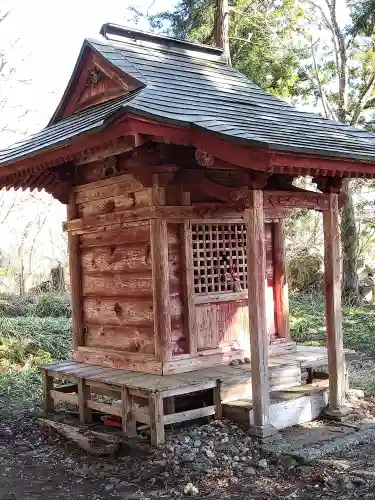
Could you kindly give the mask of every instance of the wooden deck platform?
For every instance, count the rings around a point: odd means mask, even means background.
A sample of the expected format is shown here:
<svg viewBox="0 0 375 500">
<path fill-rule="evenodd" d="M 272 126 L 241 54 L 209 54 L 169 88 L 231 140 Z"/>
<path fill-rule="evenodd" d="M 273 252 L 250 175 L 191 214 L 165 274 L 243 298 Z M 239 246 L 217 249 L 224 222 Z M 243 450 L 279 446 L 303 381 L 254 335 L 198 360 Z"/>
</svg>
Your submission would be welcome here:
<svg viewBox="0 0 375 500">
<path fill-rule="evenodd" d="M 136 426 L 139 422 L 150 426 L 152 443 L 157 445 L 164 441 L 164 425 L 215 415 L 219 419 L 222 415 L 222 404 L 245 399 L 251 402 L 252 390 L 249 364 L 240 364 L 236 366 L 220 366 L 174 375 L 163 376 L 90 365 L 73 361 L 66 361 L 41 367 L 44 377 L 44 390 L 45 408 L 47 412 L 52 411 L 55 403 L 62 402 L 78 405 L 81 422 L 91 422 L 91 410 L 98 410 L 104 413 L 121 417 L 123 432 L 128 436 L 132 437 L 136 435 Z M 327 364 L 327 349 L 298 346 L 294 352 L 269 358 L 269 377 L 271 394 L 301 385 L 301 374 L 303 369 L 311 369 Z M 175 413 L 174 397 L 193 394 L 201 391 L 212 391 L 212 405 Z M 110 396 L 116 404 L 104 404 L 92 398 L 92 394 Z M 54 379 L 70 380 L 73 384 L 59 388 L 54 386 Z M 352 356 L 354 351 L 346 351 L 346 356 Z"/>
</svg>

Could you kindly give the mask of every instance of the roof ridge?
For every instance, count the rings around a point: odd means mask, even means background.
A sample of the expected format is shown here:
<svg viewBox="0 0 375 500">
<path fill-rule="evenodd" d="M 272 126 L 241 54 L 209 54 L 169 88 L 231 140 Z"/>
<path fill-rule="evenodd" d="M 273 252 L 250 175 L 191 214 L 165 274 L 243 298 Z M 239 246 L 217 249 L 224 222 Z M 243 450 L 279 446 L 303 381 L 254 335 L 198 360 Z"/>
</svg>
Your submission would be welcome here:
<svg viewBox="0 0 375 500">
<path fill-rule="evenodd" d="M 120 43 L 137 43 L 142 46 L 153 45 L 157 45 L 165 51 L 176 51 L 181 54 L 195 52 L 202 58 L 213 58 L 218 62 L 223 62 L 222 57 L 223 49 L 214 46 L 182 40 L 177 38 L 170 37 L 164 34 L 160 34 L 148 32 L 112 23 L 106 23 L 101 26 L 100 34 L 108 40 L 118 41 Z"/>
</svg>

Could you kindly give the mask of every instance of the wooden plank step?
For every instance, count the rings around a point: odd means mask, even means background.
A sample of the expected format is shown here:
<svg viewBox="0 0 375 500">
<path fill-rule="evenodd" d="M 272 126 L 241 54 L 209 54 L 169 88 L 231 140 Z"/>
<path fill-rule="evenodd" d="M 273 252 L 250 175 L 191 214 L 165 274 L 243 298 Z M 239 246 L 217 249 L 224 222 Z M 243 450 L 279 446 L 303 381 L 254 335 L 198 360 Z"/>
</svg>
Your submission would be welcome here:
<svg viewBox="0 0 375 500">
<path fill-rule="evenodd" d="M 71 360 L 67 360 L 65 361 L 61 361 L 57 363 L 48 364 L 42 365 L 39 367 L 41 370 L 49 370 L 56 371 L 57 368 L 62 367 L 66 367 L 70 365 L 73 365 L 80 364 L 76 362 Z"/>
<path fill-rule="evenodd" d="M 61 373 L 65 371 L 69 374 L 71 373 L 71 370 L 75 369 L 79 363 L 72 361 L 69 362 L 63 363 L 58 363 L 54 365 L 49 365 L 45 367 L 41 367 L 41 369 L 49 372 L 50 371 Z"/>
<path fill-rule="evenodd" d="M 328 390 L 323 386 L 301 386 L 273 393 L 270 393 L 270 420 L 272 425 L 278 429 L 282 429 L 288 427 L 308 422 L 318 417 L 322 412 L 328 403 Z M 252 422 L 253 414 L 253 404 L 251 398 L 244 398 L 222 404 L 225 418 L 250 426 Z"/>
</svg>

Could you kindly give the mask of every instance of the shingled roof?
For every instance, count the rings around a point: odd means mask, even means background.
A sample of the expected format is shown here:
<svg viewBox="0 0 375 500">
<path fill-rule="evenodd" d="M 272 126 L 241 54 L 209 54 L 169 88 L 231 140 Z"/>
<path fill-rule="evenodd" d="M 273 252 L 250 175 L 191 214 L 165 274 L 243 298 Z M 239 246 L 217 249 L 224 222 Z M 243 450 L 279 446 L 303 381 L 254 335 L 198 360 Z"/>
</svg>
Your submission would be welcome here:
<svg viewBox="0 0 375 500">
<path fill-rule="evenodd" d="M 222 62 L 220 49 L 181 41 L 111 25 L 104 25 L 101 32 L 110 39 L 103 37 L 97 40 L 85 40 L 81 54 L 88 47 L 125 75 L 129 75 L 140 83 L 139 89 L 126 95 L 76 113 L 68 118 L 60 118 L 60 113 L 65 96 L 55 113 L 49 125 L 40 132 L 0 153 L 0 166 L 9 164 L 24 157 L 69 143 L 76 135 L 103 129 L 112 117 L 129 113 L 159 121 L 212 132 L 229 141 L 239 141 L 249 145 L 277 151 L 290 152 L 375 162 L 375 135 L 362 130 L 309 113 L 303 112 L 262 90 L 238 71 Z M 69 91 L 74 82 L 73 76 L 65 94 Z"/>
</svg>

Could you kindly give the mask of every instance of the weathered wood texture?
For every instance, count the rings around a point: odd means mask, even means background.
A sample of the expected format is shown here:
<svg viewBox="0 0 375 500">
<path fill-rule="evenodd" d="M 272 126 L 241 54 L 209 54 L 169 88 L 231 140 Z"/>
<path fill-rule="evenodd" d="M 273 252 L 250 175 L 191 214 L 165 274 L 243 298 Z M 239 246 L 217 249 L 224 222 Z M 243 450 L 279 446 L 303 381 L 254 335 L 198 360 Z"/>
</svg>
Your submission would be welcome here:
<svg viewBox="0 0 375 500">
<path fill-rule="evenodd" d="M 275 315 L 277 336 L 280 338 L 290 339 L 289 314 L 289 305 L 288 292 L 287 275 L 285 251 L 284 221 L 281 220 L 272 224 L 273 232 L 273 252 L 274 274 L 274 287 L 275 309 Z"/>
<path fill-rule="evenodd" d="M 253 190 L 249 207 L 245 212 L 245 218 L 247 226 L 247 259 L 248 281 L 248 298 L 251 352 L 251 367 L 254 421 L 255 427 L 261 427 L 269 425 L 269 386 L 268 363 L 268 351 L 269 337 L 267 333 L 266 304 L 266 251 L 263 204 L 263 192 L 259 190 Z"/>
<path fill-rule="evenodd" d="M 187 348 L 189 353 L 193 357 L 197 356 L 198 344 L 198 337 L 197 318 L 195 304 L 194 277 L 192 243 L 192 226 L 190 221 L 185 221 L 181 227 L 181 253 L 182 263 L 181 267 L 183 291 L 184 315 L 184 328 L 185 334 L 188 344 Z"/>
<path fill-rule="evenodd" d="M 155 334 L 155 350 L 158 361 L 171 361 L 173 352 L 172 345 L 171 311 L 170 304 L 169 268 L 168 253 L 168 239 L 167 224 L 165 220 L 154 220 L 150 221 L 151 237 L 152 273 L 153 295 L 154 330 Z"/>
<path fill-rule="evenodd" d="M 76 361 L 81 362 L 89 365 L 100 366 L 111 368 L 116 368 L 124 370 L 141 372 L 146 373 L 162 375 L 162 363 L 157 361 L 156 360 L 154 355 L 142 353 L 119 350 L 103 349 L 88 347 L 80 347 L 72 353 L 72 358 Z"/>
<path fill-rule="evenodd" d="M 231 345 L 244 356 L 248 356 L 250 352 L 250 341 L 248 311 L 248 304 L 246 291 L 238 295 L 229 293 L 225 294 L 225 300 L 220 301 L 220 294 L 208 294 L 203 297 L 205 302 L 195 305 L 197 335 L 198 341 L 198 349 L 201 350 L 226 345 Z M 266 268 L 265 272 L 266 282 L 266 311 L 267 331 L 270 341 L 276 336 L 275 317 L 274 290 L 273 238 L 271 223 L 265 223 L 266 253 Z"/>
<path fill-rule="evenodd" d="M 90 350 L 90 360 L 102 363 L 103 354 L 107 349 L 127 353 L 155 355 L 154 338 L 153 297 L 150 222 L 133 223 L 72 237 L 80 239 L 80 266 L 82 270 L 82 307 L 85 331 L 83 346 L 101 350 L 96 357 Z M 96 182 L 75 188 L 76 210 L 77 216 L 87 217 L 115 212 L 148 205 L 149 201 L 148 192 L 132 175 L 127 174 L 119 177 Z M 109 356 L 105 364 L 110 367 L 118 362 Z M 83 360 L 81 351 L 76 357 Z"/>
<path fill-rule="evenodd" d="M 271 400 L 270 411 L 270 423 L 277 429 L 282 429 L 312 421 L 320 416 L 327 404 L 328 397 L 327 390 L 306 386 L 301 388 L 301 393 L 286 390 L 274 393 Z M 240 399 L 223 405 L 224 415 L 227 418 L 248 426 L 254 424 L 254 414 L 251 400 L 247 399 Z"/>
<path fill-rule="evenodd" d="M 164 442 L 164 420 L 163 401 L 163 397 L 160 392 L 156 392 L 149 395 L 149 403 L 150 423 L 151 445 L 158 446 Z"/>
<path fill-rule="evenodd" d="M 249 352 L 249 333 L 248 310 L 246 301 L 231 301 L 227 302 L 196 305 L 196 309 L 198 340 L 198 349 L 216 348 L 221 344 L 232 344 L 243 348 L 247 355 Z M 245 345 L 247 340 L 248 345 Z"/>
<path fill-rule="evenodd" d="M 266 271 L 265 275 L 266 277 L 266 324 L 267 332 L 271 340 L 276 334 L 275 312 L 274 291 L 275 278 L 274 271 L 274 257 L 273 253 L 274 245 L 272 227 L 272 223 L 265 223 L 264 226 L 265 246 L 266 256 Z"/>
<path fill-rule="evenodd" d="M 76 193 L 76 200 L 79 205 L 81 211 L 85 209 L 85 204 L 88 203 L 95 202 L 110 203 L 115 204 L 114 200 L 119 196 L 129 195 L 133 197 L 133 193 L 142 193 L 142 195 L 147 192 L 142 184 L 130 174 L 125 174 L 115 178 L 104 179 L 100 181 L 94 182 L 74 188 L 74 192 Z"/>
<path fill-rule="evenodd" d="M 142 243 L 146 245 L 150 245 L 150 224 L 148 220 L 143 222 L 131 223 L 126 224 L 126 231 L 121 231 L 121 226 L 112 227 L 108 226 L 104 232 L 103 230 L 96 232 L 90 232 L 81 235 L 81 247 L 85 249 L 93 247 L 104 247 L 116 245 L 127 245 L 129 246 Z"/>
<path fill-rule="evenodd" d="M 116 349 L 133 352 L 154 353 L 153 342 L 153 298 L 150 231 L 149 226 L 145 224 L 140 228 L 136 228 L 132 225 L 123 227 L 117 237 L 112 239 L 112 234 L 99 233 L 81 236 L 83 280 L 83 291 L 84 299 L 83 306 L 86 330 L 85 339 L 85 345 L 92 347 Z"/>
<path fill-rule="evenodd" d="M 338 194 L 329 193 L 329 210 L 323 213 L 324 241 L 325 295 L 326 323 L 328 355 L 329 386 L 330 392 L 330 407 L 334 410 L 338 410 L 345 405 L 345 359 L 343 345 L 343 339 L 341 305 L 341 257 L 340 234 L 339 217 Z"/>
<path fill-rule="evenodd" d="M 73 348 L 84 344 L 84 328 L 82 302 L 82 277 L 81 260 L 79 244 L 79 236 L 68 233 L 68 240 L 69 269 L 71 290 L 72 306 L 72 317 L 73 339 Z M 67 207 L 67 215 L 68 221 L 75 219 L 77 216 L 77 203 L 75 194 L 71 193 L 68 206 Z"/>
<path fill-rule="evenodd" d="M 243 210 L 231 210 L 223 204 L 222 205 L 207 203 L 191 206 L 153 206 L 137 207 L 122 211 L 115 211 L 99 215 L 92 215 L 69 222 L 63 226 L 65 230 L 71 231 L 75 234 L 85 234 L 91 232 L 98 231 L 105 227 L 106 229 L 110 227 L 114 228 L 119 227 L 124 223 L 135 223 L 141 221 L 164 218 L 173 223 L 182 223 L 186 220 L 193 220 L 200 223 L 203 219 L 218 224 L 232 222 L 243 223 Z M 267 222 L 286 216 L 283 211 L 270 209 L 270 211 L 265 213 Z"/>
<path fill-rule="evenodd" d="M 185 272 L 182 267 L 182 263 L 183 259 L 181 243 L 182 235 L 182 228 L 180 224 L 167 224 L 168 251 L 169 273 L 170 305 L 175 304 L 179 304 L 178 308 L 172 306 L 170 311 L 172 328 L 172 349 L 173 355 L 183 354 L 188 352 L 188 341 L 185 323 L 188 319 L 185 313 L 184 306 L 184 278 Z"/>
</svg>

